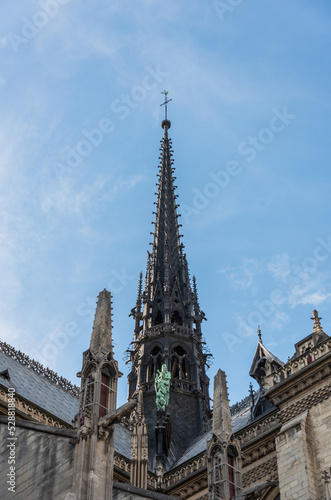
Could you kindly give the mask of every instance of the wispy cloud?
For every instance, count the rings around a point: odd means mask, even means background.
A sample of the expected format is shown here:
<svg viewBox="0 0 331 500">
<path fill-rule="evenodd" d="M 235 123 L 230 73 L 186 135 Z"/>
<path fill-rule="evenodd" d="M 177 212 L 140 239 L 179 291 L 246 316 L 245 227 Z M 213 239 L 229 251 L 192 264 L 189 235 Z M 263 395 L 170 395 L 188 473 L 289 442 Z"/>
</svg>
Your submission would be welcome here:
<svg viewBox="0 0 331 500">
<path fill-rule="evenodd" d="M 255 279 L 256 275 L 261 274 L 264 268 L 263 261 L 255 259 L 250 258 L 244 258 L 240 267 L 239 268 L 229 267 L 218 269 L 217 273 L 224 274 L 231 287 L 236 290 L 240 290 L 245 291 L 251 289 L 255 283 Z"/>
<path fill-rule="evenodd" d="M 84 211 L 90 207 L 96 200 L 114 200 L 117 196 L 123 192 L 130 190 L 145 178 L 143 174 L 135 174 L 125 179 L 120 177 L 113 180 L 113 176 L 105 175 L 103 176 L 99 175 L 92 184 L 79 188 L 75 184 L 75 173 L 73 175 L 63 179 L 59 182 L 56 182 L 53 189 L 48 188 L 43 194 L 42 198 L 41 207 L 44 213 L 52 212 L 56 212 L 60 214 L 64 214 L 83 215 Z"/>
<path fill-rule="evenodd" d="M 309 304 L 316 307 L 326 301 L 331 297 L 331 293 L 329 283 L 331 273 L 324 269 L 318 269 L 318 264 L 316 260 L 316 269 L 312 270 L 303 268 L 298 259 L 291 258 L 288 254 L 283 253 L 274 257 L 272 261 L 268 263 L 267 268 L 271 274 L 275 281 L 275 285 L 283 289 L 286 296 L 287 305 L 292 309 L 301 304 Z"/>
</svg>

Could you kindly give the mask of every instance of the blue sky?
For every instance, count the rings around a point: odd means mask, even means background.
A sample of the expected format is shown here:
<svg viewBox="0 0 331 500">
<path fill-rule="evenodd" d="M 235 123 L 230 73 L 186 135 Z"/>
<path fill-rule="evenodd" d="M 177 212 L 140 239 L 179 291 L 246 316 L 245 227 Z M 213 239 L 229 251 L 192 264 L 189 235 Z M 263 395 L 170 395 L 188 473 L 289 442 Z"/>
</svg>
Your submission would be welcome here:
<svg viewBox="0 0 331 500">
<path fill-rule="evenodd" d="M 118 402 L 125 402 L 127 368 L 122 357 L 133 336 L 133 320 L 127 316 L 135 303 L 139 271 L 144 271 L 149 247 L 162 118 L 161 91 L 169 89 L 172 99 L 169 109 L 184 242 L 191 271 L 197 278 L 200 303 L 208 320 L 204 325 L 204 335 L 215 360 L 209 372 L 211 380 L 219 367 L 227 372 L 231 403 L 247 395 L 250 380 L 248 373 L 257 342 L 256 329 L 260 323 L 264 344 L 284 362 L 293 352 L 293 344 L 312 331 L 311 310 L 318 309 L 325 332 L 331 333 L 330 120 L 330 83 L 331 9 L 329 1 L 285 0 L 153 1 L 58 0 L 18 1 L 2 6 L 0 42 L 0 103 L 2 120 L 0 126 L 0 274 L 0 338 L 37 359 L 77 384 L 82 352 L 88 347 L 97 295 L 105 287 L 113 292 L 115 355 L 125 376 L 120 380 Z"/>
</svg>

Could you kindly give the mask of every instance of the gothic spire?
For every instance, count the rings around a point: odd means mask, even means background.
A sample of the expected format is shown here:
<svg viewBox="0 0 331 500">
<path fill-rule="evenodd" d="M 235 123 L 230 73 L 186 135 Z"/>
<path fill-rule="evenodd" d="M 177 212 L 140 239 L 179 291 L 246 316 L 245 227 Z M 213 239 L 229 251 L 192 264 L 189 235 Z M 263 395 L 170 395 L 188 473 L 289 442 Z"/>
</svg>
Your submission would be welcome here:
<svg viewBox="0 0 331 500">
<path fill-rule="evenodd" d="M 168 137 L 168 130 L 171 125 L 170 121 L 165 120 L 161 123 L 164 130 L 164 136 L 161 142 L 160 154 L 160 160 L 157 199 L 157 208 L 155 220 L 155 226 L 153 248 L 153 254 L 151 276 L 155 283 L 155 279 L 159 275 L 160 281 L 163 288 L 166 284 L 165 281 L 172 281 L 178 272 L 179 268 L 181 254 L 181 250 L 176 200 L 177 196 L 175 192 L 174 180 L 172 164 L 172 154 L 171 143 Z"/>
<path fill-rule="evenodd" d="M 204 351 L 201 333 L 201 325 L 205 314 L 199 309 L 196 283 L 192 291 L 187 260 L 183 251 L 177 213 L 178 208 L 173 164 L 171 140 L 167 136 L 172 123 L 168 120 L 166 107 L 169 100 L 165 92 L 165 118 L 162 122 L 163 134 L 160 151 L 160 158 L 154 216 L 154 226 L 152 250 L 148 255 L 144 290 L 142 294 L 143 310 L 140 318 L 135 326 L 135 339 L 130 353 L 131 371 L 128 377 L 129 389 L 129 398 L 137 397 L 139 389 L 143 389 L 144 399 L 144 412 L 147 424 L 148 434 L 149 459 L 151 469 L 157 468 L 160 461 L 161 435 L 169 452 L 164 468 L 169 468 L 174 461 L 191 442 L 193 437 L 210 424 L 209 387 L 209 379 L 205 372 L 207 356 Z M 165 419 L 159 418 L 155 406 L 155 375 L 162 365 L 166 365 L 172 379 L 175 383 L 171 386 L 169 403 Z M 184 410 L 179 411 L 185 393 L 188 403 Z M 185 421 L 190 421 L 183 432 L 182 426 Z M 132 310 L 133 316 L 138 306 Z M 179 440 L 172 436 L 180 436 Z"/>
<path fill-rule="evenodd" d="M 176 202 L 177 198 L 173 162 L 173 153 L 171 141 L 167 135 L 172 123 L 167 119 L 167 104 L 172 100 L 167 97 L 168 93 L 164 91 L 165 102 L 161 104 L 165 106 L 165 117 L 161 125 L 164 131 L 163 139 L 161 141 L 160 158 L 156 197 L 157 195 L 156 209 L 153 213 L 155 217 L 154 224 L 152 251 L 148 258 L 145 283 L 145 289 L 143 294 L 144 308 L 143 317 L 145 329 L 163 323 L 177 323 L 192 329 L 192 311 L 191 306 L 196 300 L 192 292 L 186 256 L 183 252 L 184 247 L 180 240 L 182 235 L 178 232 L 181 225 L 177 222 L 180 215 L 176 212 L 179 206 Z"/>
<path fill-rule="evenodd" d="M 105 353 L 111 351 L 111 353 L 113 348 L 112 343 L 112 309 L 111 294 L 105 289 L 99 293 L 91 338 L 90 345 L 90 350 L 95 354 Z"/>
</svg>

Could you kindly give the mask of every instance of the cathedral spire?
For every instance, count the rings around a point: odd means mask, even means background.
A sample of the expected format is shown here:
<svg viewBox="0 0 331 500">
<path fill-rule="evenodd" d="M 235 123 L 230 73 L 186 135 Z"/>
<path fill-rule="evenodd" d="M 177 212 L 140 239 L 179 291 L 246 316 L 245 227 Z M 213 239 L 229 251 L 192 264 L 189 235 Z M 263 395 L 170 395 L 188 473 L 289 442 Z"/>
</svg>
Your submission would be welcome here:
<svg viewBox="0 0 331 500">
<path fill-rule="evenodd" d="M 206 355 L 204 351 L 201 330 L 201 324 L 205 317 L 199 306 L 196 281 L 192 290 L 187 259 L 183 251 L 184 246 L 181 242 L 178 208 L 173 163 L 173 150 L 168 134 L 171 124 L 167 116 L 168 94 L 165 90 L 165 118 L 162 122 L 163 134 L 160 151 L 160 158 L 154 216 L 154 225 L 152 250 L 148 255 L 144 290 L 142 294 L 143 309 L 138 321 L 136 315 L 135 337 L 130 354 L 131 372 L 128 377 L 129 387 L 129 398 L 138 397 L 138 387 L 144 391 L 144 410 L 148 431 L 149 461 L 152 469 L 158 464 L 160 451 L 159 434 L 161 428 L 167 421 L 166 445 L 169 455 L 164 457 L 165 471 L 191 442 L 193 436 L 207 428 L 210 423 L 209 390 L 209 379 L 206 373 Z M 171 374 L 170 397 L 165 416 L 158 420 L 155 404 L 155 376 L 164 364 Z M 183 395 L 187 398 L 187 403 L 182 409 Z M 189 422 L 183 431 L 183 422 Z"/>
<path fill-rule="evenodd" d="M 147 267 L 144 296 L 144 300 L 150 307 L 145 307 L 143 315 L 145 328 L 150 327 L 163 323 L 178 323 L 189 328 L 192 326 L 192 315 L 188 306 L 194 299 L 192 292 L 186 257 L 183 253 L 183 246 L 179 230 L 181 226 L 178 221 L 179 215 L 177 211 L 178 207 L 174 172 L 172 143 L 167 134 L 172 124 L 167 117 L 167 104 L 172 100 L 167 98 L 168 92 L 164 90 L 165 100 L 161 105 L 165 105 L 165 118 L 161 124 L 164 131 L 163 139 L 161 140 L 159 172 L 158 173 L 156 211 L 152 213 L 155 215 L 153 236 L 152 251 Z"/>
</svg>

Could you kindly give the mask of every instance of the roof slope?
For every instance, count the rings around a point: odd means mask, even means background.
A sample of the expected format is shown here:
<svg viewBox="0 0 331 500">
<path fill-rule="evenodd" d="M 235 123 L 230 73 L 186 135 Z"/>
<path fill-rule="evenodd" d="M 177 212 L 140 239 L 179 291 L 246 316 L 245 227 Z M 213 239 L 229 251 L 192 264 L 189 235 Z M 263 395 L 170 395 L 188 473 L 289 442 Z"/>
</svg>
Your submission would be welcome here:
<svg viewBox="0 0 331 500">
<path fill-rule="evenodd" d="M 14 388 L 17 395 L 22 397 L 54 416 L 71 425 L 74 417 L 78 410 L 78 398 L 71 390 L 66 390 L 58 383 L 51 381 L 47 376 L 46 370 L 40 365 L 40 372 L 35 371 L 32 367 L 34 362 L 31 359 L 31 364 L 22 364 L 22 358 L 24 362 L 29 358 L 19 355 L 22 354 L 12 349 L 6 349 L 7 345 L 1 342 L 0 347 L 0 372 L 8 370 L 9 374 L 10 380 L 0 377 L 0 384 L 8 388 Z"/>
<path fill-rule="evenodd" d="M 0 373 L 8 370 L 10 380 L 0 376 L 0 385 L 9 388 L 14 388 L 17 395 L 20 396 L 54 416 L 72 426 L 72 421 L 78 411 L 79 398 L 76 394 L 76 388 L 63 378 L 58 377 L 62 384 L 68 385 L 69 390 L 64 389 L 60 384 L 46 377 L 50 375 L 55 379 L 57 377 L 55 373 L 43 368 L 39 363 L 29 359 L 27 356 L 4 343 L 0 341 Z M 121 425 L 117 423 L 114 434 L 115 450 L 126 458 L 130 458 L 131 450 L 131 435 L 129 431 Z M 35 371 L 36 367 L 40 367 L 39 371 Z"/>
</svg>

